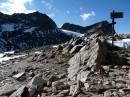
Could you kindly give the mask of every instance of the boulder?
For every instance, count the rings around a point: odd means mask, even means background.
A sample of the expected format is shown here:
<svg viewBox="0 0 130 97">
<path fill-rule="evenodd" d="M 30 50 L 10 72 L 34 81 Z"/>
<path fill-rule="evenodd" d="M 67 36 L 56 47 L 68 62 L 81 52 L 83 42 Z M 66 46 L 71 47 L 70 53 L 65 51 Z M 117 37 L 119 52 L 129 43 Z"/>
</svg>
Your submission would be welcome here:
<svg viewBox="0 0 130 97">
<path fill-rule="evenodd" d="M 111 97 L 112 96 L 112 92 L 109 90 L 108 90 L 104 92 L 104 97 Z"/>
<path fill-rule="evenodd" d="M 105 43 L 100 41 L 101 40 L 95 39 L 90 43 L 90 45 L 91 43 L 90 48 L 89 50 L 86 50 L 79 52 L 72 57 L 69 61 L 69 65 L 70 65 L 68 69 L 68 78 L 71 80 L 79 80 L 83 82 L 85 82 L 85 79 L 86 81 L 88 75 L 93 71 L 95 71 L 95 69 L 101 69 L 101 65 L 105 64 L 105 63 L 107 59 L 106 60 L 107 52 L 107 47 Z M 90 68 L 90 70 L 86 69 L 89 68 Z M 95 44 L 92 44 L 93 43 Z"/>
<path fill-rule="evenodd" d="M 37 92 L 38 93 L 42 91 L 43 87 L 46 82 L 45 81 L 42 77 L 42 74 L 37 74 L 39 75 L 34 76 L 34 78 L 32 78 L 31 82 L 29 84 L 29 89 L 30 97 L 31 97 Z"/>
<path fill-rule="evenodd" d="M 11 95 L 8 97 L 29 97 L 29 92 L 27 87 L 25 86 L 23 86 L 20 88 L 15 92 Z"/>
<path fill-rule="evenodd" d="M 25 73 L 26 72 L 23 72 L 19 73 L 13 76 L 13 78 L 18 79 L 16 80 L 22 81 L 26 79 L 25 75 L 24 77 Z"/>
<path fill-rule="evenodd" d="M 9 83 L 5 84 L 4 86 L 0 87 L 0 96 L 3 95 L 9 95 L 15 91 L 20 87 L 20 85 L 12 84 L 7 84 Z"/>
</svg>

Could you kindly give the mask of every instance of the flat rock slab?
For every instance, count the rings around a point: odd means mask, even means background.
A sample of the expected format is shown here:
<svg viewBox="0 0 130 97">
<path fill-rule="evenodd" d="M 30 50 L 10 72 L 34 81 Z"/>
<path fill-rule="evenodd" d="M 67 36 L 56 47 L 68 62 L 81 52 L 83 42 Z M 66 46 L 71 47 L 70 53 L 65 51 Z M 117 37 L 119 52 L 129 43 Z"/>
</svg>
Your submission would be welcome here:
<svg viewBox="0 0 130 97">
<path fill-rule="evenodd" d="M 21 73 L 14 75 L 13 78 L 17 79 L 24 75 L 25 73 L 26 72 L 21 72 Z"/>
<path fill-rule="evenodd" d="M 9 95 L 15 91 L 20 87 L 20 85 L 12 84 L 5 84 L 4 86 L 0 87 L 0 96 L 5 95 Z"/>
</svg>

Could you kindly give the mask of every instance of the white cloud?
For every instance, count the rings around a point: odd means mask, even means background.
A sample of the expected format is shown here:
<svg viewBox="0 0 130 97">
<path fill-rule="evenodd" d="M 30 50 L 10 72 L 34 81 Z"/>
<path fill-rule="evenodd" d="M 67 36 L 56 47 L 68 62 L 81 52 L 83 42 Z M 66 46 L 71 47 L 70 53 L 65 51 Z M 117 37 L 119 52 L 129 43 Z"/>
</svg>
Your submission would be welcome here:
<svg viewBox="0 0 130 97">
<path fill-rule="evenodd" d="M 44 4 L 50 11 L 52 8 L 52 4 L 49 2 L 45 0 L 42 0 L 41 3 Z"/>
<path fill-rule="evenodd" d="M 65 12 L 68 14 L 70 14 L 70 11 L 68 10 Z"/>
<path fill-rule="evenodd" d="M 36 10 L 31 10 L 27 9 L 25 5 L 27 4 L 31 4 L 32 2 L 32 0 L 7 0 L 7 1 L 0 4 L 0 11 L 6 14 L 20 13 L 30 13 L 35 11 Z"/>
<path fill-rule="evenodd" d="M 82 12 L 83 8 L 82 7 L 79 8 Z"/>
<path fill-rule="evenodd" d="M 55 15 L 55 13 L 51 13 L 47 15 L 50 17 L 53 18 Z"/>
<path fill-rule="evenodd" d="M 85 21 L 92 17 L 93 16 L 95 16 L 96 15 L 94 11 L 93 11 L 89 13 L 84 13 L 79 16 L 81 17 L 83 21 Z"/>
</svg>

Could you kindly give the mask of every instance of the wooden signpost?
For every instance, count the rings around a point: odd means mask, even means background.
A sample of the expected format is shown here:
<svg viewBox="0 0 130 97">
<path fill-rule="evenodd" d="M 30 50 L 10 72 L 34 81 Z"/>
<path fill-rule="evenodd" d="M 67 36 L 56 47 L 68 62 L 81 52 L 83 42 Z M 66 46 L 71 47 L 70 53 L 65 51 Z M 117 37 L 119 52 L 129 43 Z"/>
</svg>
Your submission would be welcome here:
<svg viewBox="0 0 130 97">
<path fill-rule="evenodd" d="M 111 11 L 111 16 L 110 16 L 112 20 L 112 31 L 113 35 L 112 40 L 112 48 L 113 46 L 114 36 L 115 30 L 113 29 L 115 29 L 114 25 L 116 24 L 115 19 L 119 18 L 123 18 L 123 12 L 115 12 L 114 9 L 112 13 Z"/>
</svg>

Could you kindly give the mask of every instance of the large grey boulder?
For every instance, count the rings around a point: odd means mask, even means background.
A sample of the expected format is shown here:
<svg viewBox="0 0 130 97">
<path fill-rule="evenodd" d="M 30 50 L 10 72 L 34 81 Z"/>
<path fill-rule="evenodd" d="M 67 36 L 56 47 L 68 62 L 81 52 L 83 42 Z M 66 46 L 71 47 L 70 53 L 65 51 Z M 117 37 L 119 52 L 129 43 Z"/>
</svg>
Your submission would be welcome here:
<svg viewBox="0 0 130 97">
<path fill-rule="evenodd" d="M 0 96 L 5 95 L 9 95 L 15 91 L 20 87 L 20 85 L 12 84 L 7 84 L 9 83 L 5 84 L 4 86 L 0 87 Z"/>
<path fill-rule="evenodd" d="M 15 92 L 11 95 L 8 97 L 29 97 L 29 92 L 27 87 L 25 86 L 23 86 L 20 88 Z"/>
<path fill-rule="evenodd" d="M 30 97 L 32 97 L 36 92 L 39 93 L 41 92 L 45 83 L 45 81 L 42 77 L 42 74 L 39 74 L 37 75 L 33 78 L 32 79 L 30 83 L 29 84 L 29 88 L 30 86 L 29 91 Z"/>
</svg>

